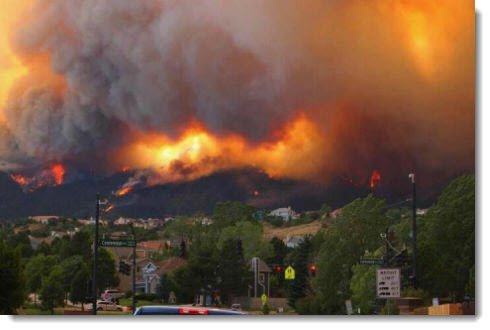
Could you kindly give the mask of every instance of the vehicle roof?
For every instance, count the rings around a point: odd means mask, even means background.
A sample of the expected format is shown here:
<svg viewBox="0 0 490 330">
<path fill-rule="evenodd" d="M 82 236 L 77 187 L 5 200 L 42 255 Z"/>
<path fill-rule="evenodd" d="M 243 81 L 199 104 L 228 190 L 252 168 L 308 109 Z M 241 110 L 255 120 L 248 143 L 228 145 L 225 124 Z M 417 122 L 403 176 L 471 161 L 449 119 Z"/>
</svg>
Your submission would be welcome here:
<svg viewBox="0 0 490 330">
<path fill-rule="evenodd" d="M 173 306 L 157 305 L 152 306 L 144 306 L 138 307 L 134 313 L 134 315 L 183 315 L 179 313 L 179 309 L 187 309 L 192 310 L 207 311 L 207 315 L 245 315 L 246 313 L 238 311 L 227 310 L 223 309 L 202 307 L 188 306 Z"/>
</svg>

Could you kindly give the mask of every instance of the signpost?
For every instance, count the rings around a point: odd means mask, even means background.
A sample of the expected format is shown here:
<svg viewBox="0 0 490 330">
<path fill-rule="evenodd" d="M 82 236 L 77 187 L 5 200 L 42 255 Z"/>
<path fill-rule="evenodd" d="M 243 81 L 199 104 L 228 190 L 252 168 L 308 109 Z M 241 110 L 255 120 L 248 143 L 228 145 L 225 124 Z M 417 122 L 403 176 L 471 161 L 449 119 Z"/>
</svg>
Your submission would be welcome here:
<svg viewBox="0 0 490 330">
<path fill-rule="evenodd" d="M 383 259 L 375 258 L 361 258 L 359 263 L 362 265 L 382 265 L 384 264 L 384 260 Z"/>
<path fill-rule="evenodd" d="M 383 299 L 396 298 L 400 298 L 400 268 L 379 268 L 377 270 L 376 277 L 377 297 Z"/>
</svg>

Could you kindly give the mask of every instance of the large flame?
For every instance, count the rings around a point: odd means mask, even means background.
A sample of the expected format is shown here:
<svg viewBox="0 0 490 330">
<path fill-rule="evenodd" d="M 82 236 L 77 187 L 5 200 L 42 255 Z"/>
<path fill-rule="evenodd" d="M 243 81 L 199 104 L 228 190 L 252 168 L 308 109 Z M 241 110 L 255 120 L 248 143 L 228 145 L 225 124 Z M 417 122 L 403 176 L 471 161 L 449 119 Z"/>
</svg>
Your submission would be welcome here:
<svg viewBox="0 0 490 330">
<path fill-rule="evenodd" d="M 61 163 L 56 163 L 49 167 L 50 168 L 40 170 L 32 176 L 30 176 L 19 174 L 11 174 L 10 178 L 24 189 L 29 191 L 33 191 L 39 188 L 46 186 L 55 186 L 63 184 L 66 171 L 64 167 Z"/>
<path fill-rule="evenodd" d="M 300 112 L 297 117 L 284 127 L 280 129 L 270 141 L 254 144 L 237 135 L 218 136 L 211 133 L 201 124 L 194 122 L 178 139 L 173 140 L 162 134 L 141 134 L 138 140 L 124 148 L 119 156 L 122 163 L 127 164 L 134 170 L 150 170 L 148 185 L 170 181 L 191 180 L 220 170 L 250 166 L 258 168 L 262 170 L 272 177 L 278 177 L 285 176 L 295 178 L 303 178 L 312 175 L 318 175 L 320 170 L 320 162 L 314 162 L 315 157 L 323 145 L 321 137 L 315 124 Z M 122 196 L 130 191 L 129 187 L 124 187 L 115 194 Z"/>
</svg>

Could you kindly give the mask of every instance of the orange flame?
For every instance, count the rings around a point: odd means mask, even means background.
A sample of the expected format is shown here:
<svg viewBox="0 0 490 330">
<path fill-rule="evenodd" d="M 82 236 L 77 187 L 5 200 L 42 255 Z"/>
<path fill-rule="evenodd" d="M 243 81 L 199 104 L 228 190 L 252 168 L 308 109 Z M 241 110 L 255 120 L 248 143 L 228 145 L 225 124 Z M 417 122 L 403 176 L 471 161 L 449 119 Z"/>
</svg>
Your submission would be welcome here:
<svg viewBox="0 0 490 330">
<path fill-rule="evenodd" d="M 63 183 L 64 177 L 64 176 L 66 172 L 62 164 L 56 164 L 51 168 L 51 172 L 54 178 L 56 185 L 60 185 Z"/>
<path fill-rule="evenodd" d="M 26 177 L 19 174 L 13 174 L 9 177 L 14 181 L 21 186 L 27 186 L 31 181 L 30 179 Z"/>
<path fill-rule="evenodd" d="M 117 197 L 121 197 L 128 194 L 129 193 L 133 190 L 131 187 L 127 186 L 125 187 L 123 187 L 117 191 L 116 192 L 115 194 Z"/>
<path fill-rule="evenodd" d="M 135 142 L 123 148 L 117 156 L 119 162 L 136 170 L 150 170 L 151 174 L 146 182 L 150 185 L 173 181 L 192 180 L 212 173 L 216 171 L 249 166 L 261 169 L 272 177 L 287 176 L 293 178 L 311 178 L 321 174 L 321 162 L 316 160 L 321 158 L 320 151 L 325 150 L 324 141 L 320 136 L 318 127 L 305 115 L 301 113 L 279 130 L 270 134 L 275 139 L 257 144 L 253 144 L 241 136 L 233 134 L 221 136 L 209 132 L 202 124 L 194 122 L 178 139 L 173 140 L 162 134 L 149 134 L 141 133 Z"/>
<path fill-rule="evenodd" d="M 370 181 L 370 185 L 371 189 L 374 189 L 376 185 L 378 185 L 381 180 L 381 174 L 378 170 L 374 170 L 371 175 Z"/>
<path fill-rule="evenodd" d="M 113 210 L 115 207 L 113 204 L 110 204 L 108 207 L 103 210 L 103 212 L 106 212 L 107 213 Z"/>
</svg>

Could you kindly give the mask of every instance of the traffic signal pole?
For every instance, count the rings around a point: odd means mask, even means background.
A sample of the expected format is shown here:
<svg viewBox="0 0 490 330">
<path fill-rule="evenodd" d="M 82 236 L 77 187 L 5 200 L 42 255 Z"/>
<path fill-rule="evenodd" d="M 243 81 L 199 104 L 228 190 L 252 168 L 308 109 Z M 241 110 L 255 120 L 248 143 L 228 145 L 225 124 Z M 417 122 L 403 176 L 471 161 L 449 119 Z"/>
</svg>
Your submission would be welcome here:
<svg viewBox="0 0 490 330">
<path fill-rule="evenodd" d="M 132 222 L 130 225 L 134 241 L 135 241 L 133 248 L 132 277 L 132 308 L 133 312 L 135 311 L 136 307 L 136 238 Z"/>
<path fill-rule="evenodd" d="M 93 293 L 92 291 L 93 297 L 93 315 L 97 314 L 97 272 L 98 250 L 98 234 L 99 236 L 98 229 L 99 220 L 100 206 L 100 195 L 101 194 L 97 193 L 96 198 L 96 211 L 95 218 L 94 241 L 94 248 L 93 271 L 93 282 L 92 280 L 93 288 Z"/>
<path fill-rule="evenodd" d="M 413 258 L 412 263 L 412 282 L 415 289 L 417 286 L 417 275 L 416 271 L 417 253 L 416 244 L 417 240 L 416 219 L 416 193 L 415 178 L 415 174 L 411 173 L 409 177 L 412 183 L 412 250 L 413 248 L 412 255 Z"/>
</svg>

